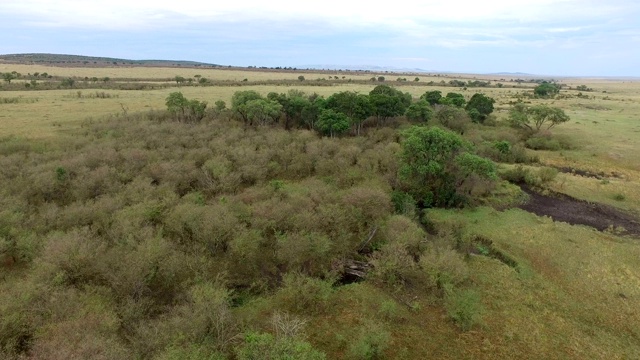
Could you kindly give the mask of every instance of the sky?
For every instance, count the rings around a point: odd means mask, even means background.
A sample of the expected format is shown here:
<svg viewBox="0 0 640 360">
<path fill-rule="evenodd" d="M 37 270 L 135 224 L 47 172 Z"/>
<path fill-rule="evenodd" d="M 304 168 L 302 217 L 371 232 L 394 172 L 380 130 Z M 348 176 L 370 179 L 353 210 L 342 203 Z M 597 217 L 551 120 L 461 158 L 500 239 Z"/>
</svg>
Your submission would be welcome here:
<svg viewBox="0 0 640 360">
<path fill-rule="evenodd" d="M 520 72 L 541 75 L 572 76 L 640 76 L 640 1 L 634 0 L 436 0 L 386 2 L 335 0 L 312 1 L 252 0 L 233 1 L 159 0 L 0 0 L 0 30 L 3 35 L 0 44 L 0 54 L 27 53 L 54 53 L 136 59 L 188 60 L 233 66 L 302 67 L 320 65 L 351 66 L 380 66 L 446 72 L 483 73 Z"/>
</svg>

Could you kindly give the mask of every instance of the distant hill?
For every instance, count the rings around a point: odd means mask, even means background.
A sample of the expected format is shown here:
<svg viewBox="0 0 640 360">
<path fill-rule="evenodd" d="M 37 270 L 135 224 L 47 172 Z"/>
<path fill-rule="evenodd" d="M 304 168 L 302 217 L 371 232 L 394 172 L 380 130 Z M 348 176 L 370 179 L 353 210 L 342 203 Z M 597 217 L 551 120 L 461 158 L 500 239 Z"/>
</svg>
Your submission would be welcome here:
<svg viewBox="0 0 640 360">
<path fill-rule="evenodd" d="M 129 66 L 133 65 L 138 66 L 186 67 L 218 67 L 219 65 L 192 61 L 174 60 L 135 60 L 104 57 L 98 57 L 75 55 L 38 53 L 30 53 L 26 54 L 14 54 L 0 55 L 0 62 L 4 62 L 24 64 L 39 64 L 46 65 L 69 66 Z"/>
<path fill-rule="evenodd" d="M 384 72 L 403 73 L 444 73 L 441 71 L 432 71 L 426 70 L 419 68 L 407 68 L 388 66 L 364 65 L 337 65 L 327 64 L 323 65 L 318 64 L 314 65 L 305 65 L 299 66 L 296 68 L 323 70 L 338 70 L 361 71 L 366 71 L 380 73 Z"/>
<path fill-rule="evenodd" d="M 500 72 L 496 73 L 490 73 L 485 75 L 498 75 L 515 76 L 537 76 L 534 74 L 519 72 Z"/>
</svg>

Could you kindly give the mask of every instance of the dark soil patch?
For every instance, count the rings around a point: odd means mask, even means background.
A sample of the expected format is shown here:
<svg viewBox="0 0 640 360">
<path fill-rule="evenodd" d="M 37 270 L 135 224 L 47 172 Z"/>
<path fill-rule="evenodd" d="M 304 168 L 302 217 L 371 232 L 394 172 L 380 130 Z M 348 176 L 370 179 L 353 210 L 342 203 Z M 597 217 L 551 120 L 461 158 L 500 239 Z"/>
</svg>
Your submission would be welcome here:
<svg viewBox="0 0 640 360">
<path fill-rule="evenodd" d="M 533 213 L 539 216 L 549 216 L 555 221 L 559 221 L 574 224 L 586 225 L 594 228 L 600 231 L 611 230 L 618 231 L 622 234 L 640 237 L 640 223 L 636 217 L 621 211 L 611 206 L 579 200 L 564 194 L 559 193 L 555 193 L 550 196 L 543 195 L 523 186 L 523 190 L 530 196 L 530 200 L 525 204 L 518 207 Z"/>
<path fill-rule="evenodd" d="M 520 270 L 517 261 L 505 253 L 497 249 L 493 245 L 493 241 L 489 239 L 482 236 L 477 236 L 472 240 L 470 249 L 468 249 L 468 254 L 480 255 L 485 256 L 496 259 L 519 272 Z"/>
<path fill-rule="evenodd" d="M 593 178 L 601 180 L 607 178 L 621 178 L 621 175 L 613 171 L 611 174 L 606 174 L 602 171 L 597 173 L 586 170 L 579 169 L 568 167 L 557 167 L 556 169 L 561 172 L 580 176 Z"/>
</svg>

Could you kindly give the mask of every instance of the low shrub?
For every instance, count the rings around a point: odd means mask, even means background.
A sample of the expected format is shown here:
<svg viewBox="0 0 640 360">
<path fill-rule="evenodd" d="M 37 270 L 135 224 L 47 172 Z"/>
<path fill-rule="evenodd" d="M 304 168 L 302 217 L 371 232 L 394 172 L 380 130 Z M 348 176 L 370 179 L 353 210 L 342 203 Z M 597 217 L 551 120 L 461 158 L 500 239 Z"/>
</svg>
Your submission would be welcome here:
<svg viewBox="0 0 640 360">
<path fill-rule="evenodd" d="M 551 151 L 568 150 L 575 149 L 576 147 L 575 143 L 570 137 L 559 135 L 552 136 L 549 132 L 546 132 L 536 134 L 525 141 L 526 147 L 535 150 L 546 150 Z"/>
<path fill-rule="evenodd" d="M 558 173 L 558 169 L 547 167 L 541 167 L 535 172 L 528 168 L 520 166 L 503 171 L 499 174 L 501 178 L 514 184 L 523 185 L 527 185 L 533 187 L 544 187 L 555 180 Z"/>
<path fill-rule="evenodd" d="M 282 287 L 278 291 L 275 296 L 278 303 L 285 309 L 291 312 L 301 314 L 312 314 L 321 313 L 327 310 L 330 298 L 333 293 L 333 281 L 310 277 L 297 273 L 289 273 L 284 275 Z"/>
<path fill-rule="evenodd" d="M 420 258 L 419 264 L 422 270 L 427 276 L 428 282 L 431 287 L 440 290 L 463 283 L 469 277 L 469 269 L 461 254 L 450 248 L 439 248 L 431 246 Z"/>
<path fill-rule="evenodd" d="M 449 318 L 455 322 L 462 330 L 466 331 L 470 330 L 475 326 L 480 323 L 483 310 L 480 297 L 476 291 L 468 289 L 458 289 L 450 288 L 445 293 L 445 305 Z"/>
<path fill-rule="evenodd" d="M 416 267 L 414 259 L 410 254 L 406 246 L 400 243 L 391 243 L 384 246 L 381 250 L 374 253 L 370 258 L 370 262 L 373 267 L 369 275 L 373 280 L 394 288 L 401 288 L 410 278 L 414 276 Z"/>
<path fill-rule="evenodd" d="M 374 322 L 367 322 L 361 327 L 359 336 L 350 346 L 348 350 L 349 359 L 367 360 L 384 359 L 384 352 L 389 346 L 391 339 L 390 333 L 379 324 Z"/>
</svg>

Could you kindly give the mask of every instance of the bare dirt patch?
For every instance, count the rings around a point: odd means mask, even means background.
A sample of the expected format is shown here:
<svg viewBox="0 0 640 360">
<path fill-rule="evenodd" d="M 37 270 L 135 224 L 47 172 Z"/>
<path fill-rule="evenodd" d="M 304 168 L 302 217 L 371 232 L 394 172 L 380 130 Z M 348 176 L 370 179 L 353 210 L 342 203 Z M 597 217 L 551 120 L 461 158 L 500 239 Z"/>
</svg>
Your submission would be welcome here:
<svg viewBox="0 0 640 360">
<path fill-rule="evenodd" d="M 533 213 L 539 216 L 549 216 L 555 221 L 559 221 L 574 224 L 586 225 L 594 228 L 600 231 L 611 230 L 619 231 L 622 234 L 640 237 L 640 221 L 632 215 L 607 205 L 580 200 L 561 193 L 555 193 L 548 196 L 523 187 L 523 190 L 530 196 L 530 200 L 525 204 L 518 207 Z"/>
</svg>

